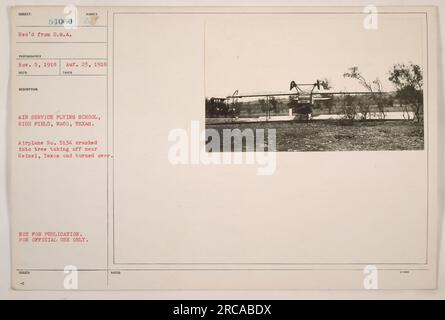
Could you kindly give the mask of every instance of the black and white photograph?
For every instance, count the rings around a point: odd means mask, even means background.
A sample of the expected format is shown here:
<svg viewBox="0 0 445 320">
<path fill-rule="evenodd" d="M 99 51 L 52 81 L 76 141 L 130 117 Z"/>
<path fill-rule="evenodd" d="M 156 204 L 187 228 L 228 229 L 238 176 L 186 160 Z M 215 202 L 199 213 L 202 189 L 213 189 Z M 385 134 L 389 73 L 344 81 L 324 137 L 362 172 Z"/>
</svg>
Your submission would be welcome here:
<svg viewBox="0 0 445 320">
<path fill-rule="evenodd" d="M 445 238 L 443 234 L 443 105 L 443 52 L 445 3 L 438 0 L 412 1 L 297 1 L 246 3 L 200 1 L 164 5 L 147 0 L 134 5 L 112 0 L 105 5 L 95 1 L 66 4 L 56 0 L 40 5 L 8 0 L 0 10 L 4 17 L 0 37 L 3 44 L 3 103 L 4 149 L 0 151 L 4 180 L 0 196 L 0 254 L 0 299 L 134 299 L 175 300 L 170 304 L 161 303 L 162 318 L 270 318 L 298 312 L 298 308 L 276 305 L 273 300 L 445 298 Z M 150 317 L 154 308 L 145 308 Z"/>
<path fill-rule="evenodd" d="M 250 151 L 247 135 L 259 129 L 276 131 L 276 151 L 366 151 L 389 150 L 424 150 L 424 125 L 427 106 L 423 105 L 427 63 L 424 51 L 426 36 L 426 15 L 402 13 L 382 14 L 373 11 L 371 6 L 368 13 L 294 14 L 282 15 L 277 19 L 251 17 L 244 15 L 208 22 L 205 29 L 206 71 L 206 91 L 205 110 L 208 151 L 216 151 L 218 144 L 212 144 L 212 132 L 218 132 L 222 138 L 219 143 L 230 142 L 232 151 Z M 247 143 L 235 145 L 236 135 Z M 232 130 L 232 135 L 223 137 L 226 129 Z"/>
</svg>

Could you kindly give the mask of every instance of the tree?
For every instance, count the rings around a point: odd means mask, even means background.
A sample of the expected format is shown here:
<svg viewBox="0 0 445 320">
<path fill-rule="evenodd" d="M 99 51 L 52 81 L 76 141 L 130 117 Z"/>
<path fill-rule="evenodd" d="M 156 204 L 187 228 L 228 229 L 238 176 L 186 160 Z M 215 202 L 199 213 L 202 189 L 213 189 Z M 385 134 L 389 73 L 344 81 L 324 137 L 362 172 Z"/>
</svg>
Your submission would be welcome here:
<svg viewBox="0 0 445 320">
<path fill-rule="evenodd" d="M 325 78 L 324 78 L 320 80 L 320 85 L 323 89 L 328 90 L 330 90 L 332 87 L 329 79 Z"/>
<path fill-rule="evenodd" d="M 213 104 L 209 101 L 211 100 L 207 98 L 205 98 L 205 116 L 206 118 L 210 118 L 213 117 L 215 112 Z"/>
<path fill-rule="evenodd" d="M 268 111 L 267 103 L 265 99 L 259 99 L 258 101 L 260 105 L 261 110 L 264 114 L 265 113 Z"/>
<path fill-rule="evenodd" d="M 361 116 L 362 121 L 363 120 L 365 120 L 370 117 L 371 111 L 371 106 L 373 99 L 367 95 L 362 95 L 364 96 L 357 97 L 357 102 L 358 110 Z"/>
<path fill-rule="evenodd" d="M 358 80 L 359 84 L 365 88 L 366 90 L 370 92 L 372 99 L 377 106 L 379 112 L 381 117 L 385 119 L 385 106 L 382 93 L 382 86 L 380 81 L 377 77 L 374 81 L 368 81 L 361 73 L 358 69 L 358 67 L 350 67 L 347 72 L 342 75 L 346 78 L 350 78 Z M 369 99 L 363 99 L 359 106 L 360 112 L 362 115 L 362 119 L 365 120 L 370 113 L 371 109 L 371 105 Z"/>
<path fill-rule="evenodd" d="M 341 111 L 343 115 L 343 119 L 348 121 L 352 124 L 354 121 L 356 117 L 357 113 L 356 102 L 356 98 L 353 96 L 348 94 L 344 96 L 343 97 L 343 104 L 341 108 Z"/>
<path fill-rule="evenodd" d="M 389 80 L 393 83 L 396 88 L 396 96 L 402 109 L 410 108 L 414 115 L 414 119 L 419 122 L 423 119 L 423 73 L 420 66 L 412 63 L 406 64 L 394 64 L 389 73 Z"/>
<path fill-rule="evenodd" d="M 359 72 L 358 67 L 355 66 L 350 68 L 349 67 L 348 72 L 347 72 L 343 74 L 343 77 L 348 78 L 352 78 L 358 80 L 359 84 L 361 85 L 368 90 L 368 91 L 373 92 L 372 83 L 367 81 L 361 73 Z"/>
<path fill-rule="evenodd" d="M 334 106 L 334 102 L 332 98 L 330 98 L 326 100 L 325 99 L 324 104 L 328 110 L 328 113 L 331 114 L 332 114 L 332 111 Z"/>
<path fill-rule="evenodd" d="M 243 102 L 238 101 L 238 99 L 237 99 L 233 101 L 231 105 L 231 112 L 230 112 L 232 117 L 237 117 L 239 116 L 241 112 L 241 108 L 243 107 Z"/>
<path fill-rule="evenodd" d="M 378 77 L 373 82 L 374 86 L 375 85 L 377 93 L 374 95 L 374 99 L 377 105 L 377 108 L 382 119 L 385 119 L 386 114 L 385 113 L 385 106 L 387 103 L 386 99 L 383 95 L 382 91 L 382 85 Z"/>
<path fill-rule="evenodd" d="M 269 101 L 271 106 L 271 109 L 276 113 L 278 113 L 279 109 L 278 111 L 278 101 L 275 97 L 271 97 Z"/>
</svg>

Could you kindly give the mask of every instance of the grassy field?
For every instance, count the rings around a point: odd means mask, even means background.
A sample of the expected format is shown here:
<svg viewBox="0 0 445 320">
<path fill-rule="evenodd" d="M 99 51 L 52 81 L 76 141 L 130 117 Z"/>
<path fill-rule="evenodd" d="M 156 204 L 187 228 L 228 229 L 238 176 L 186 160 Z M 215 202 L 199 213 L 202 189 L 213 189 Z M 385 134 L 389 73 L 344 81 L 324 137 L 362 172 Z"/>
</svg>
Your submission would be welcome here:
<svg viewBox="0 0 445 320">
<path fill-rule="evenodd" d="M 337 121 L 282 122 L 256 123 L 218 124 L 207 125 L 206 129 L 216 129 L 222 138 L 222 129 L 234 129 L 238 128 L 242 131 L 245 129 L 276 129 L 277 147 L 277 151 L 341 151 L 364 150 L 422 150 L 424 147 L 424 136 L 423 125 L 410 121 L 357 121 L 352 124 L 342 124 Z"/>
</svg>

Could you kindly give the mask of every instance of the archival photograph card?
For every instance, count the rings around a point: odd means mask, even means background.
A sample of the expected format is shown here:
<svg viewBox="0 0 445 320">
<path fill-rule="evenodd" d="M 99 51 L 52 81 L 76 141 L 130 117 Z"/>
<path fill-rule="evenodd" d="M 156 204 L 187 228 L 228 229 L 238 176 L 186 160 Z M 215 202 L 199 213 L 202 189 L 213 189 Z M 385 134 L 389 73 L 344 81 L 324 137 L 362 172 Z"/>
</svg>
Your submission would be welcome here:
<svg viewBox="0 0 445 320">
<path fill-rule="evenodd" d="M 10 8 L 11 48 L 9 123 L 9 206 L 11 219 L 12 285 L 17 290 L 104 290 L 139 289 L 162 290 L 426 289 L 436 288 L 438 207 L 438 94 L 436 9 L 432 7 L 80 7 L 17 7 Z"/>
</svg>

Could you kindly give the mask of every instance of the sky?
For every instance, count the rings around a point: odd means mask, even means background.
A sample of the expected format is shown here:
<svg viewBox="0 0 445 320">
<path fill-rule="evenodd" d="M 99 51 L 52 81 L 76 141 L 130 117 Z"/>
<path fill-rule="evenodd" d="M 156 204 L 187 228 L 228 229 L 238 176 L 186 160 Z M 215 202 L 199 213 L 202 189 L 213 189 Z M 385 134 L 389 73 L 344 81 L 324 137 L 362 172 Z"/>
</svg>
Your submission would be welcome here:
<svg viewBox="0 0 445 320">
<path fill-rule="evenodd" d="M 292 80 L 298 83 L 312 83 L 321 78 L 328 78 L 333 86 L 332 90 L 361 91 L 365 90 L 353 79 L 344 78 L 343 74 L 352 66 L 357 66 L 368 81 L 379 77 L 386 92 L 394 89 L 388 78 L 388 72 L 395 63 L 413 63 L 421 65 L 424 69 L 426 54 L 424 49 L 426 40 L 425 17 L 420 14 L 379 14 L 378 19 L 378 30 L 366 30 L 363 25 L 364 15 L 359 14 L 311 15 L 285 15 L 230 15 L 209 17 L 206 22 L 205 31 L 206 97 L 231 95 L 235 90 L 239 90 L 239 94 L 285 92 L 289 91 L 289 85 Z"/>
</svg>

